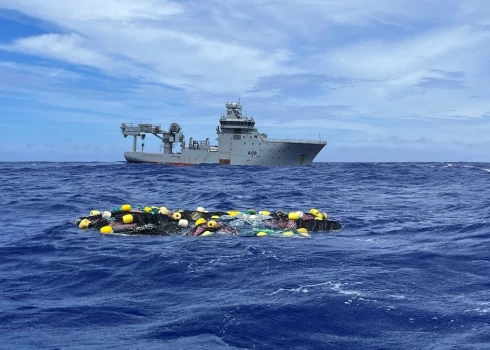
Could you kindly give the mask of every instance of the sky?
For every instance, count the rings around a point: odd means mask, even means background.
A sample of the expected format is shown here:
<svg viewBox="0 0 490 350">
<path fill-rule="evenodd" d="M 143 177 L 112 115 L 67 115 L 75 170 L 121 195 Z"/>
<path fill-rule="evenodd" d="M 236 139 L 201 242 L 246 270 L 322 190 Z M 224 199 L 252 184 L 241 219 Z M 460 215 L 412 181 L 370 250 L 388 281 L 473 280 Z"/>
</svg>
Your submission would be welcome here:
<svg viewBox="0 0 490 350">
<path fill-rule="evenodd" d="M 488 0 L 181 0 L 90 0 L 78 1 L 56 0 L 0 0 L 0 161 L 124 161 L 123 152 L 132 149 L 132 139 L 123 137 L 120 128 L 122 122 L 140 122 L 160 124 L 165 128 L 175 121 L 181 125 L 186 138 L 216 140 L 215 130 L 226 102 L 241 100 L 245 114 L 254 116 L 258 130 L 273 138 L 320 139 L 329 142 L 314 160 L 319 162 L 448 161 L 489 162 L 490 158 L 490 10 Z M 159 139 L 148 136 L 144 151 L 160 151 Z"/>
</svg>

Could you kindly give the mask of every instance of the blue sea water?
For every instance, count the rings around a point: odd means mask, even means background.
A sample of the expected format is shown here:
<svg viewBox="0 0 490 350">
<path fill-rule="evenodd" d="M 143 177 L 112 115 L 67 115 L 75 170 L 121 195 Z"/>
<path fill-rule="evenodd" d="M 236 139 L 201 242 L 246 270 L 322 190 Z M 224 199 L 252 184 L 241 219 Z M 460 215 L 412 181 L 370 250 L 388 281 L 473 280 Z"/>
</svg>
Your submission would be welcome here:
<svg viewBox="0 0 490 350">
<path fill-rule="evenodd" d="M 0 163 L 0 200 L 3 209 L 0 224 L 0 349 L 490 349 L 490 163 L 318 163 L 306 168 L 223 167 L 215 166 L 171 167 L 163 165 L 116 163 Z M 340 232 L 312 233 L 312 238 L 260 237 L 103 236 L 94 230 L 82 231 L 71 222 L 95 209 L 107 210 L 124 203 L 162 205 L 175 209 L 258 209 L 308 210 L 317 207 L 345 226 Z"/>
</svg>

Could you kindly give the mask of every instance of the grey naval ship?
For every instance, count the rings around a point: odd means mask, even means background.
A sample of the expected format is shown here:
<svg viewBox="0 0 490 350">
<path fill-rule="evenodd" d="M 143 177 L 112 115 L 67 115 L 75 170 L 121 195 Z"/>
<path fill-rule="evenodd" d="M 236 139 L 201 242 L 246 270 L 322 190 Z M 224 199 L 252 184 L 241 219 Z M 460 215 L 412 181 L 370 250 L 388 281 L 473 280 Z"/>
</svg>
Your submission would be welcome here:
<svg viewBox="0 0 490 350">
<path fill-rule="evenodd" d="M 226 114 L 222 114 L 219 125 L 216 129 L 218 145 L 211 145 L 209 138 L 205 140 L 196 140 L 191 137 L 187 145 L 181 126 L 177 123 L 172 123 L 167 131 L 162 129 L 160 125 L 148 124 L 131 124 L 121 123 L 121 129 L 124 137 L 133 136 L 133 150 L 124 153 L 125 159 L 129 162 L 162 163 L 174 165 L 216 164 L 229 165 L 280 166 L 304 166 L 311 165 L 314 159 L 328 142 L 322 141 L 286 139 L 269 139 L 266 134 L 258 132 L 253 116 L 247 117 L 242 114 L 242 106 L 239 102 L 226 103 Z M 161 140 L 160 153 L 144 152 L 144 140 L 147 134 L 152 134 Z M 174 145 L 180 143 L 180 151 L 174 152 Z M 141 137 L 141 151 L 138 151 L 138 137 Z"/>
</svg>

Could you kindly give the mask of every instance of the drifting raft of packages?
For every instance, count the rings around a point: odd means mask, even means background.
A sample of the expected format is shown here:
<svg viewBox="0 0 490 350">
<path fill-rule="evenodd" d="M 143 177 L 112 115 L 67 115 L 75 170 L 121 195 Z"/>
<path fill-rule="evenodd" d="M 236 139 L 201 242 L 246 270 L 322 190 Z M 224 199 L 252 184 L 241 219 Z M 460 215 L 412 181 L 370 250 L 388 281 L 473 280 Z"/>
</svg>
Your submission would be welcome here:
<svg viewBox="0 0 490 350">
<path fill-rule="evenodd" d="M 152 235 L 174 235 L 197 236 L 228 235 L 259 236 L 277 235 L 292 237 L 309 237 L 309 232 L 337 231 L 343 226 L 337 221 L 329 220 L 327 214 L 314 208 L 305 213 L 300 211 L 286 212 L 280 210 L 272 212 L 264 210 L 256 212 L 253 208 L 245 211 L 207 211 L 202 206 L 194 210 L 182 210 L 170 211 L 166 207 L 142 206 L 134 208 L 127 203 L 118 208 L 102 212 L 95 210 L 91 211 L 89 216 L 79 218 L 74 222 L 80 229 L 96 229 L 103 234 Z"/>
</svg>

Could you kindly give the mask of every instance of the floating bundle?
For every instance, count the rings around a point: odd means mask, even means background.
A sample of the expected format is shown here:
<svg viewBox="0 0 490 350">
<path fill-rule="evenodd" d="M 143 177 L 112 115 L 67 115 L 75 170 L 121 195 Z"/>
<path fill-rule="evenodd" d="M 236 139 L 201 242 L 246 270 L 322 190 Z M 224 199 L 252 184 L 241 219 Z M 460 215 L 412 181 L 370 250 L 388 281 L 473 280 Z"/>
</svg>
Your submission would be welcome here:
<svg viewBox="0 0 490 350">
<path fill-rule="evenodd" d="M 182 210 L 171 211 L 164 207 L 150 206 L 133 208 L 128 204 L 124 204 L 119 208 L 115 208 L 110 211 L 101 212 L 96 210 L 91 211 L 89 216 L 79 218 L 74 222 L 81 229 L 95 228 L 104 234 L 151 235 L 177 235 L 198 236 L 223 235 L 263 236 L 272 235 L 278 235 L 290 237 L 308 237 L 310 232 L 341 230 L 342 226 L 338 221 L 329 220 L 328 215 L 314 208 L 305 213 L 300 211 L 286 212 L 279 210 L 274 212 L 249 210 L 243 211 L 234 210 L 225 212 L 219 211 L 207 211 L 202 206 L 194 210 Z"/>
</svg>

